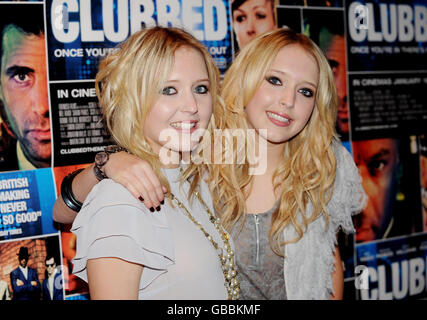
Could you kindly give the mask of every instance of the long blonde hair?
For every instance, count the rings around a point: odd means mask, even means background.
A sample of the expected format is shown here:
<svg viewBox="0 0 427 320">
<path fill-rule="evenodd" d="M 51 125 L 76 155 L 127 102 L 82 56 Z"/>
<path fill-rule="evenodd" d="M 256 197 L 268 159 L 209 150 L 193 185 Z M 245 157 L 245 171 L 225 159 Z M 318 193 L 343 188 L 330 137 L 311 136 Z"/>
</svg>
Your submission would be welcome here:
<svg viewBox="0 0 427 320">
<path fill-rule="evenodd" d="M 148 161 L 160 179 L 163 185 L 169 187 L 167 180 L 160 171 L 160 163 L 158 155 L 153 152 L 143 133 L 146 118 L 152 107 L 160 96 L 164 84 L 172 69 L 175 51 L 182 47 L 193 48 L 202 54 L 205 62 L 210 84 L 209 88 L 214 109 L 219 102 L 219 72 L 211 56 L 203 45 L 190 34 L 180 29 L 174 28 L 153 27 L 141 30 L 130 37 L 114 52 L 101 61 L 95 84 L 97 93 L 106 124 L 113 138 L 117 144 L 127 149 L 133 154 Z M 185 172 L 183 178 L 196 175 L 192 185 L 191 194 L 198 182 L 201 172 L 201 167 L 192 163 Z M 211 118 L 206 135 L 212 130 L 213 120 Z"/>
<path fill-rule="evenodd" d="M 338 98 L 332 72 L 326 59 L 320 49 L 308 38 L 289 29 L 278 29 L 259 36 L 251 41 L 240 53 L 227 72 L 223 80 L 222 93 L 226 110 L 224 116 L 216 118 L 216 126 L 221 129 L 246 129 L 250 128 L 244 109 L 260 86 L 269 68 L 280 49 L 288 45 L 298 45 L 314 58 L 319 68 L 319 80 L 314 107 L 310 120 L 301 132 L 286 143 L 282 162 L 273 175 L 273 181 L 279 181 L 273 188 L 281 190 L 280 205 L 273 214 L 269 237 L 272 248 L 277 254 L 282 255 L 282 246 L 291 242 L 296 242 L 300 239 L 310 223 L 323 214 L 328 222 L 329 218 L 326 206 L 332 195 L 336 166 L 336 161 L 332 146 L 333 139 L 336 138 L 335 125 Z M 253 177 L 249 175 L 249 162 L 247 158 L 244 164 L 224 165 L 211 166 L 210 185 L 214 193 L 214 207 L 220 215 L 223 223 L 230 231 L 240 218 L 244 219 L 246 195 L 244 193 L 245 188 L 250 187 Z M 280 239 L 283 229 L 291 224 L 295 229 L 299 237 L 283 243 Z M 234 143 L 234 163 L 244 150 L 238 150 Z M 309 201 L 313 206 L 313 215 L 307 216 L 307 205 Z"/>
</svg>

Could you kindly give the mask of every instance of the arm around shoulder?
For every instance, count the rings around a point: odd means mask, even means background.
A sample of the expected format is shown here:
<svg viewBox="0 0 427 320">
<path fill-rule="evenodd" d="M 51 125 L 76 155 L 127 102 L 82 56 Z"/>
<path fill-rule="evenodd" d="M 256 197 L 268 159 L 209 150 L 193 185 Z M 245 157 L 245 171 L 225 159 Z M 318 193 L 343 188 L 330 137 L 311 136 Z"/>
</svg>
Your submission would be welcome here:
<svg viewBox="0 0 427 320">
<path fill-rule="evenodd" d="M 72 191 L 74 194 L 75 198 L 81 202 L 85 202 L 84 201 L 91 190 L 98 182 L 96 178 L 93 173 L 93 163 L 75 176 L 72 182 Z M 69 224 L 73 222 L 77 214 L 77 212 L 68 207 L 65 203 L 61 195 L 59 195 L 54 205 L 53 212 L 53 219 L 57 222 L 65 224 Z"/>
</svg>

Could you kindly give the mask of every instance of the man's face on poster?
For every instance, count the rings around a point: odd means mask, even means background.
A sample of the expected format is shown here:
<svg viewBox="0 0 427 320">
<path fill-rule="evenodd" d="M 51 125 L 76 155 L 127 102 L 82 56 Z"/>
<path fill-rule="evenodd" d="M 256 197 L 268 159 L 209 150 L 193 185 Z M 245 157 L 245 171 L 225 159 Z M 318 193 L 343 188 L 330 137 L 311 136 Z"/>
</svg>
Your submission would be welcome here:
<svg viewBox="0 0 427 320">
<path fill-rule="evenodd" d="M 3 105 L 7 123 L 19 141 L 26 158 L 37 167 L 46 167 L 50 165 L 51 151 L 51 139 L 47 85 L 46 53 L 44 35 L 25 34 L 18 28 L 12 26 L 4 30 L 2 40 L 1 70 L 0 77 L 0 98 Z"/>
<path fill-rule="evenodd" d="M 47 260 L 46 260 L 45 264 L 48 275 L 50 276 L 55 272 L 56 264 L 54 259 L 53 257 L 51 258 Z"/>
<path fill-rule="evenodd" d="M 345 40 L 343 36 L 339 35 L 334 35 L 331 40 L 325 54 L 331 66 L 334 75 L 339 101 L 338 107 L 337 122 L 337 129 L 338 133 L 343 135 L 347 137 L 349 133 L 349 116 L 347 98 L 347 88 L 346 69 Z"/>
<path fill-rule="evenodd" d="M 353 142 L 352 148 L 355 162 L 360 172 L 362 179 L 362 185 L 368 197 L 368 202 L 363 212 L 355 217 L 356 237 L 356 242 L 362 242 L 374 240 L 383 237 L 386 230 L 390 223 L 392 216 L 392 208 L 396 197 L 397 187 L 397 174 L 399 162 L 398 147 L 397 141 L 393 139 L 377 139 L 373 140 L 359 141 Z"/>
<path fill-rule="evenodd" d="M 19 259 L 19 263 L 22 268 L 26 268 L 26 267 L 28 263 L 28 257 L 24 257 L 20 256 Z"/>
</svg>

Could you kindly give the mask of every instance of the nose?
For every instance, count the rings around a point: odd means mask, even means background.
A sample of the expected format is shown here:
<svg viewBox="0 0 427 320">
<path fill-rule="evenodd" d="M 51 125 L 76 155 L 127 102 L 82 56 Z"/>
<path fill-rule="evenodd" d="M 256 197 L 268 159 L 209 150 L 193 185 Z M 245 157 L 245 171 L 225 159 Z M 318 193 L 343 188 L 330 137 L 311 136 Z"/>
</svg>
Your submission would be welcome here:
<svg viewBox="0 0 427 320">
<path fill-rule="evenodd" d="M 198 112 L 198 103 L 194 93 L 191 91 L 192 92 L 187 92 L 183 98 L 183 104 L 182 111 L 185 112 L 189 113 L 194 114 Z"/>
<path fill-rule="evenodd" d="M 32 111 L 43 117 L 48 118 L 49 116 L 49 105 L 48 98 L 47 81 L 46 76 L 37 79 L 37 81 L 34 87 L 33 88 L 31 96 L 32 96 Z"/>
<path fill-rule="evenodd" d="M 294 106 L 295 102 L 295 98 L 296 96 L 294 88 L 288 86 L 283 88 L 279 98 L 280 100 L 280 104 L 283 108 L 284 105 L 286 108 L 291 108 Z"/>
<path fill-rule="evenodd" d="M 246 27 L 246 31 L 247 35 L 252 36 L 254 36 L 256 34 L 255 23 L 254 19 L 250 16 L 248 16 L 247 21 Z"/>
</svg>

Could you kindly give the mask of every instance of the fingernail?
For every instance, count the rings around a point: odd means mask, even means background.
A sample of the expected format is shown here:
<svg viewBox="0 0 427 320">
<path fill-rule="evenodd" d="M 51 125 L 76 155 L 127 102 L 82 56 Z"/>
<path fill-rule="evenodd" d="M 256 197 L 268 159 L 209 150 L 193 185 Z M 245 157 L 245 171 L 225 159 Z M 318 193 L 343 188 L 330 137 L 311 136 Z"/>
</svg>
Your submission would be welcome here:
<svg viewBox="0 0 427 320">
<path fill-rule="evenodd" d="M 164 204 L 164 200 L 163 199 L 160 203 L 163 205 Z"/>
<path fill-rule="evenodd" d="M 142 202 L 145 200 L 141 197 L 143 196 L 139 196 L 140 197 L 138 199 Z"/>
<path fill-rule="evenodd" d="M 154 212 L 154 208 L 152 207 L 150 207 L 150 211 L 153 212 Z"/>
<path fill-rule="evenodd" d="M 157 208 L 156 206 L 156 211 L 158 211 L 159 212 L 161 208 L 160 207 L 159 205 Z"/>
</svg>

